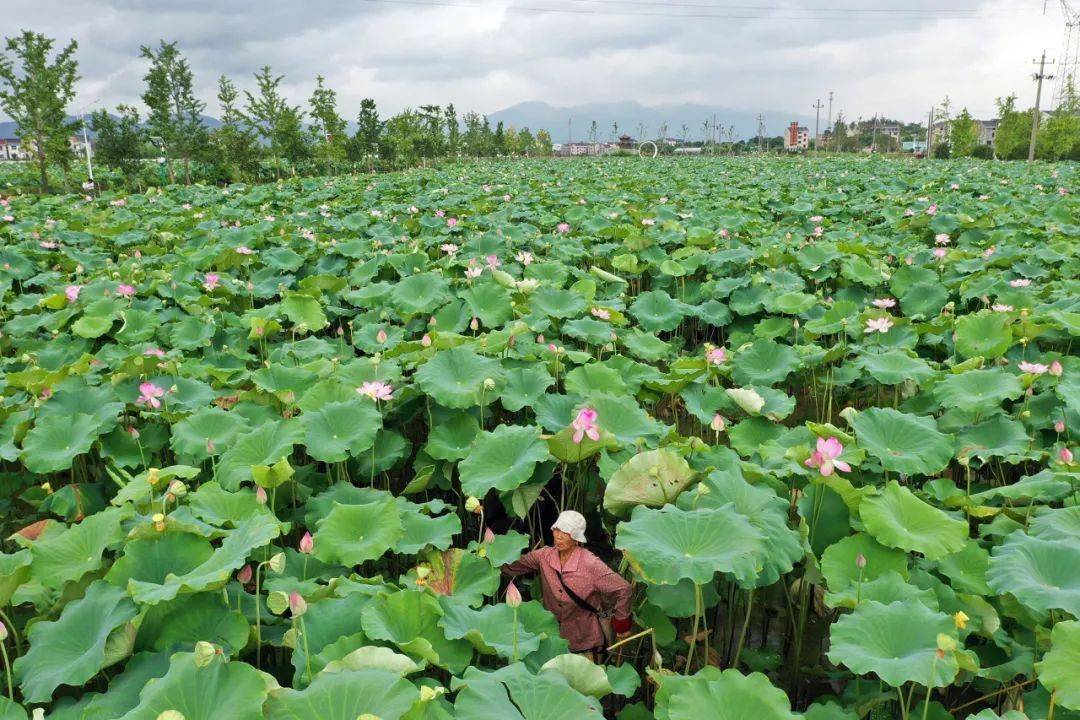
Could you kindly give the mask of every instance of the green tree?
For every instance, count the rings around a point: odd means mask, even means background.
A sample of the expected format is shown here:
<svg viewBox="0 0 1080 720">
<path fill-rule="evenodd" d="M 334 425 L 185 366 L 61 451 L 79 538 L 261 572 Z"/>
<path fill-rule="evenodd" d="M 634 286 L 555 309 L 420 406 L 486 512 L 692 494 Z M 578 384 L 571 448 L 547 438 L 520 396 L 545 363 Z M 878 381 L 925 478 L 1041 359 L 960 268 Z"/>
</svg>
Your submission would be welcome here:
<svg viewBox="0 0 1080 720">
<path fill-rule="evenodd" d="M 997 104 L 1000 120 L 995 136 L 995 154 L 1002 159 L 1025 159 L 1028 153 L 1033 117 L 1033 111 L 1021 112 L 1016 109 L 1017 95 L 1013 94 L 1003 98 L 997 98 Z"/>
<path fill-rule="evenodd" d="M 970 114 L 965 106 L 958 115 L 951 121 L 949 131 L 949 139 L 950 153 L 952 157 L 961 157 L 970 156 L 978 142 L 980 129 L 980 125 Z"/>
<path fill-rule="evenodd" d="M 1040 127 L 1036 145 L 1036 153 L 1041 158 L 1055 161 L 1065 159 L 1080 159 L 1080 100 L 1071 77 L 1069 77 L 1063 90 L 1061 102 L 1054 113 L 1046 123 Z"/>
<path fill-rule="evenodd" d="M 280 86 L 284 76 L 273 76 L 270 66 L 264 66 L 255 76 L 257 87 L 257 94 L 246 91 L 245 119 L 248 127 L 262 138 L 267 146 L 274 163 L 275 175 L 280 178 L 281 167 L 280 162 L 282 157 L 293 153 L 304 144 L 302 139 L 295 136 L 302 131 L 302 113 L 297 106 L 289 105 L 281 93 Z"/>
<path fill-rule="evenodd" d="M 91 116 L 91 127 L 97 136 L 94 148 L 94 154 L 99 163 L 118 171 L 123 175 L 125 184 L 130 189 L 133 184 L 133 179 L 137 176 L 145 140 L 137 109 L 129 105 L 122 104 L 117 106 L 115 118 L 105 110 L 96 111 Z"/>
<path fill-rule="evenodd" d="M 532 132 L 528 127 L 524 127 L 518 132 L 517 139 L 517 151 L 522 154 L 529 155 L 536 155 L 535 140 Z"/>
<path fill-rule="evenodd" d="M 350 142 L 349 149 L 349 158 L 354 161 L 360 161 L 373 155 L 378 149 L 382 127 L 375 102 L 372 98 L 365 98 L 361 101 L 361 105 L 357 120 L 357 130 Z"/>
<path fill-rule="evenodd" d="M 833 127 L 833 131 L 830 143 L 830 150 L 843 152 L 847 150 L 848 138 L 848 128 L 842 113 L 838 113 L 837 118 Z"/>
<path fill-rule="evenodd" d="M 424 119 L 420 114 L 410 109 L 406 110 L 386 120 L 381 137 L 380 146 L 381 152 L 393 166 L 401 168 L 411 166 L 418 163 L 428 143 L 427 130 Z"/>
<path fill-rule="evenodd" d="M 315 155 L 332 173 L 335 166 L 345 158 L 348 139 L 346 135 L 346 121 L 337 112 L 335 91 L 325 86 L 325 78 L 321 75 L 317 75 L 317 83 L 309 102 L 311 107 L 312 131 L 315 142 Z"/>
<path fill-rule="evenodd" d="M 536 132 L 534 146 L 537 155 L 546 156 L 550 156 L 552 153 L 552 140 L 549 133 L 545 129 L 541 129 Z"/>
<path fill-rule="evenodd" d="M 473 157 L 480 157 L 484 152 L 484 141 L 483 122 L 480 115 L 475 112 L 468 112 L 463 116 L 463 120 L 465 127 L 465 132 L 462 139 L 465 153 Z"/>
<path fill-rule="evenodd" d="M 492 149 L 495 154 L 504 154 L 506 151 L 505 132 L 503 122 L 499 121 L 497 124 L 493 139 L 493 145 Z"/>
<path fill-rule="evenodd" d="M 439 157 L 445 153 L 445 140 L 443 135 L 444 123 L 441 106 L 428 104 L 420 107 L 418 115 L 423 126 L 422 139 L 419 150 L 422 157 Z"/>
<path fill-rule="evenodd" d="M 73 40 L 50 61 L 49 56 L 55 40 L 30 31 L 23 31 L 18 37 L 6 38 L 6 53 L 0 54 L 0 107 L 16 124 L 16 134 L 20 140 L 33 154 L 38 167 L 40 191 L 43 195 L 49 191 L 48 168 L 50 160 L 59 161 L 66 167 L 71 158 L 69 139 L 80 127 L 80 123 L 67 121 L 66 107 L 75 95 L 74 84 L 78 78 L 76 61 L 74 55 L 78 44 Z M 7 53 L 11 53 L 19 64 L 18 69 Z"/>
<path fill-rule="evenodd" d="M 186 184 L 191 182 L 190 164 L 194 157 L 205 156 L 208 147 L 209 133 L 202 121 L 202 113 L 206 105 L 195 97 L 193 86 L 193 76 L 188 62 L 179 52 L 176 42 L 166 43 L 163 39 L 156 51 L 146 46 L 141 46 L 140 57 L 150 61 L 150 69 L 144 77 L 147 87 L 141 98 L 149 110 L 147 125 L 151 134 L 163 140 L 166 159 L 172 156 L 182 159 Z M 172 169 L 170 164 L 169 174 L 172 181 Z"/>
<path fill-rule="evenodd" d="M 238 106 L 239 94 L 235 86 L 225 75 L 219 76 L 217 97 L 221 110 L 221 126 L 211 135 L 211 143 L 214 149 L 211 157 L 215 170 L 215 175 L 222 181 L 235 182 L 258 171 L 260 150 L 254 132 L 246 124 L 246 119 Z"/>
<path fill-rule="evenodd" d="M 448 154 L 455 156 L 461 151 L 461 139 L 460 126 L 454 105 L 451 103 L 445 109 L 445 116 L 447 147 Z"/>
</svg>

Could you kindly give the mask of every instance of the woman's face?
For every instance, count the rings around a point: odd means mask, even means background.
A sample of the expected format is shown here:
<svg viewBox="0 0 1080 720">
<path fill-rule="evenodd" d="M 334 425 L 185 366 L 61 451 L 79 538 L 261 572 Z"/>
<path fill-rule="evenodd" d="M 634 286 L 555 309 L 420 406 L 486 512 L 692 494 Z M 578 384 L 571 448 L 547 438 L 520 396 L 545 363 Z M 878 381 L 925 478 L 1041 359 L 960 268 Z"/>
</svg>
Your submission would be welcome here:
<svg viewBox="0 0 1080 720">
<path fill-rule="evenodd" d="M 570 550 L 577 545 L 577 542 L 568 534 L 558 529 L 554 529 L 553 532 L 554 547 L 561 552 L 564 552 Z"/>
</svg>

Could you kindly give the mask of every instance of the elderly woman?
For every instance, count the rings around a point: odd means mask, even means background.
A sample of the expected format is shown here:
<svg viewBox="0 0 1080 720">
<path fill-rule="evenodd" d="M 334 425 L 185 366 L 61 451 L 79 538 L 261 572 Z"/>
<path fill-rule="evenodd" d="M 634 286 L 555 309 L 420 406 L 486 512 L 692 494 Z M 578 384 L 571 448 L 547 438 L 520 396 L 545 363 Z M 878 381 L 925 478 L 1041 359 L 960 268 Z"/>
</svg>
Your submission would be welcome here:
<svg viewBox="0 0 1080 720">
<path fill-rule="evenodd" d="M 543 547 L 525 554 L 518 560 L 503 567 L 501 572 L 512 577 L 530 573 L 538 573 L 541 581 L 543 606 L 554 614 L 560 624 L 560 634 L 567 640 L 571 651 L 584 653 L 603 652 L 608 643 L 601 625 L 600 615 L 608 616 L 613 610 L 612 629 L 618 637 L 626 636 L 631 628 L 630 605 L 631 588 L 627 582 L 590 551 L 580 545 L 585 542 L 586 521 L 582 515 L 574 511 L 563 511 L 552 526 L 554 546 Z"/>
</svg>

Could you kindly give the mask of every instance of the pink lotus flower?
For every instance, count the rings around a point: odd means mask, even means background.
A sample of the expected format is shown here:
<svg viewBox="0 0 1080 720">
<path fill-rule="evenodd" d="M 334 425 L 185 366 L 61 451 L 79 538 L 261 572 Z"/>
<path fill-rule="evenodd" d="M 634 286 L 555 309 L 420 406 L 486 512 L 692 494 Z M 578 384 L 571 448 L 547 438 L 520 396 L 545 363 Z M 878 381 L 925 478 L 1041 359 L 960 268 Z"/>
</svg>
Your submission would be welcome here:
<svg viewBox="0 0 1080 720">
<path fill-rule="evenodd" d="M 1017 278 L 1009 281 L 1009 285 L 1014 288 L 1020 288 L 1027 287 L 1031 284 L 1031 280 L 1027 278 Z"/>
<path fill-rule="evenodd" d="M 723 431 L 726 426 L 726 422 L 722 415 L 715 413 L 710 422 L 710 426 L 713 431 L 718 433 Z"/>
<path fill-rule="evenodd" d="M 117 293 L 121 296 L 126 298 L 130 298 L 135 294 L 136 290 L 134 286 L 126 284 L 120 284 L 117 288 Z"/>
<path fill-rule="evenodd" d="M 928 206 L 925 213 L 932 216 L 937 214 L 938 208 L 937 204 L 932 204 Z"/>
<path fill-rule="evenodd" d="M 655 219 L 651 218 L 644 218 L 640 221 L 642 225 L 648 227 L 655 225 Z"/>
<path fill-rule="evenodd" d="M 81 290 L 81 286 L 77 285 L 70 285 L 65 288 L 65 296 L 69 302 L 74 302 L 78 299 Z"/>
<path fill-rule="evenodd" d="M 368 397 L 377 402 L 380 400 L 388 401 L 392 399 L 392 388 L 390 384 L 380 381 L 370 381 L 364 383 L 357 389 L 357 393 Z"/>
<path fill-rule="evenodd" d="M 947 249 L 943 247 L 939 247 L 934 249 L 933 254 L 936 258 L 940 259 L 944 259 L 947 255 Z"/>
<path fill-rule="evenodd" d="M 136 401 L 137 404 L 143 404 L 155 409 L 159 408 L 161 405 L 159 398 L 165 395 L 164 389 L 150 382 L 139 384 L 139 390 L 140 394 Z"/>
<path fill-rule="evenodd" d="M 495 541 L 496 537 L 494 533 L 490 527 L 486 527 L 484 533 L 484 543 L 490 543 Z"/>
<path fill-rule="evenodd" d="M 154 356 L 159 358 L 164 357 L 166 353 L 159 348 L 153 347 L 152 348 L 148 348 L 143 351 L 143 356 Z"/>
<path fill-rule="evenodd" d="M 591 315 L 602 320 L 610 320 L 611 315 L 609 310 L 602 308 L 592 308 L 590 311 Z"/>
<path fill-rule="evenodd" d="M 847 472 L 851 472 L 851 467 L 845 462 L 838 459 L 843 451 L 843 446 L 837 438 L 833 437 L 826 439 L 818 437 L 816 445 L 816 449 L 804 463 L 807 467 L 818 468 L 822 476 L 829 477 L 836 470 Z"/>
<path fill-rule="evenodd" d="M 1006 304 L 997 303 L 992 305 L 991 309 L 996 312 L 1010 312 L 1014 310 L 1013 306 Z"/>
<path fill-rule="evenodd" d="M 948 233 L 940 233 L 935 236 L 935 242 L 940 245 L 947 245 L 950 241 L 950 237 Z"/>
<path fill-rule="evenodd" d="M 289 608 L 293 617 L 299 617 L 306 613 L 307 609 L 307 604 L 303 597 L 296 591 L 292 591 L 289 595 Z"/>
<path fill-rule="evenodd" d="M 47 400 L 52 396 L 53 392 L 51 388 L 46 387 L 41 390 L 40 395 L 41 399 Z"/>
<path fill-rule="evenodd" d="M 1073 464 L 1074 456 L 1070 449 L 1066 447 L 1062 447 L 1058 454 L 1059 460 L 1063 463 L 1068 465 Z"/>
<path fill-rule="evenodd" d="M 471 318 L 469 326 L 471 331 L 476 332 L 479 328 L 479 319 L 476 317 Z"/>
<path fill-rule="evenodd" d="M 376 338 L 377 342 L 381 344 L 386 343 L 388 339 L 388 335 L 384 329 L 380 329 L 377 333 Z"/>
<path fill-rule="evenodd" d="M 1026 361 L 1021 361 L 1017 364 L 1021 371 L 1035 375 L 1041 375 L 1046 373 L 1050 369 L 1046 364 L 1034 363 Z"/>
<path fill-rule="evenodd" d="M 527 251 L 520 251 L 515 256 L 518 262 L 519 262 L 526 267 L 532 263 L 534 259 L 532 254 Z"/>
<path fill-rule="evenodd" d="M 448 228 L 453 228 L 459 223 L 456 217 L 451 217 L 446 220 L 446 224 Z"/>
<path fill-rule="evenodd" d="M 242 255 L 249 256 L 254 254 L 254 251 L 248 247 L 243 245 L 236 248 L 236 253 Z"/>
<path fill-rule="evenodd" d="M 1059 420 L 1054 423 L 1054 428 L 1055 432 L 1060 433 L 1064 432 L 1066 426 L 1064 421 Z"/>
<path fill-rule="evenodd" d="M 245 564 L 237 573 L 236 577 L 237 581 L 244 585 L 248 584 L 251 580 L 253 576 L 253 571 L 250 564 Z"/>
<path fill-rule="evenodd" d="M 1060 361 L 1056 360 L 1051 362 L 1049 368 L 1049 372 L 1052 376 L 1059 377 L 1063 376 L 1064 369 Z"/>
<path fill-rule="evenodd" d="M 311 554 L 313 551 L 313 539 L 310 532 L 305 532 L 298 544 L 298 549 L 301 554 Z"/>
<path fill-rule="evenodd" d="M 814 215 L 809 218 L 811 222 L 815 223 L 819 223 L 823 220 L 823 216 L 819 215 Z"/>
<path fill-rule="evenodd" d="M 501 262 L 497 256 L 493 254 L 490 254 L 485 257 L 486 264 L 489 269 L 494 270 L 501 265 Z"/>
<path fill-rule="evenodd" d="M 262 505 L 266 505 L 268 501 L 268 496 L 266 490 L 261 486 L 256 487 L 256 500 L 258 504 Z"/>
<path fill-rule="evenodd" d="M 43 249 L 53 249 L 57 248 L 57 243 L 50 241 L 39 241 L 39 247 Z M 10 220 L 7 222 L 12 222 L 13 218 Z"/>
<path fill-rule="evenodd" d="M 729 231 L 726 229 L 721 229 L 719 232 L 720 237 L 723 238 L 728 238 L 729 236 Z"/>
<path fill-rule="evenodd" d="M 506 602 L 510 607 L 515 608 L 520 606 L 522 602 L 522 596 L 514 583 L 510 582 L 506 591 Z"/>
<path fill-rule="evenodd" d="M 435 214 L 436 214 L 437 217 L 444 217 L 445 213 L 443 210 L 437 210 Z"/>
<path fill-rule="evenodd" d="M 460 247 L 453 243 L 445 243 L 440 246 L 440 249 L 446 254 L 452 256 L 458 252 L 459 248 Z"/>
<path fill-rule="evenodd" d="M 574 431 L 572 439 L 575 444 L 580 444 L 585 436 L 594 441 L 598 441 L 600 437 L 599 428 L 596 423 L 598 415 L 596 410 L 590 407 L 585 407 L 578 414 L 571 424 Z"/>
<path fill-rule="evenodd" d="M 879 318 L 873 318 L 867 319 L 864 331 L 865 334 L 876 332 L 882 333 L 883 334 L 888 332 L 893 325 L 893 323 L 889 317 L 883 317 Z"/>
<path fill-rule="evenodd" d="M 218 287 L 220 282 L 220 276 L 214 273 L 207 273 L 204 277 L 203 287 L 208 291 L 212 291 Z"/>
<path fill-rule="evenodd" d="M 465 269 L 465 275 L 467 279 L 472 279 L 480 276 L 483 271 L 482 267 L 476 266 L 478 267 L 470 267 Z"/>
<path fill-rule="evenodd" d="M 713 347 L 706 350 L 706 358 L 708 363 L 717 366 L 724 364 L 727 360 L 726 350 L 722 347 Z"/>
<path fill-rule="evenodd" d="M 421 339 L 421 345 L 426 348 L 432 346 L 432 340 L 430 334 L 425 333 Z"/>
<path fill-rule="evenodd" d="M 995 252 L 995 246 L 989 246 L 983 253 L 983 257 L 989 259 Z"/>
<path fill-rule="evenodd" d="M 815 227 L 813 231 L 813 236 L 818 237 L 822 236 L 822 235 L 824 231 L 823 227 L 819 225 Z"/>
<path fill-rule="evenodd" d="M 950 186 L 950 189 L 953 190 L 958 190 L 960 186 L 956 183 L 952 183 Z"/>
<path fill-rule="evenodd" d="M 876 307 L 882 309 L 886 309 L 894 307 L 896 303 L 895 299 L 886 297 L 887 298 L 882 298 L 876 299 L 871 303 Z"/>
<path fill-rule="evenodd" d="M 560 233 L 565 233 L 569 231 L 570 227 L 569 223 L 565 222 L 560 222 L 557 226 L 557 231 Z"/>
</svg>

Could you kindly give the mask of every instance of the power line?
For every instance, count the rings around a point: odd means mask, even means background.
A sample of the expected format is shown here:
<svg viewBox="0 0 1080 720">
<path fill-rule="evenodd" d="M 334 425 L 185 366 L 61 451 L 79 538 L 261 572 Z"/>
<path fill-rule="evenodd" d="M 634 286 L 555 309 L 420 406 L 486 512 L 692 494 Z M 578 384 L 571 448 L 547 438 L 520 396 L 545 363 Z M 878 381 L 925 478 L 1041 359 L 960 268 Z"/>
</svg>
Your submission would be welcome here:
<svg viewBox="0 0 1080 720">
<path fill-rule="evenodd" d="M 719 10 L 767 11 L 844 13 L 855 14 L 872 14 L 932 16 L 950 17 L 955 16 L 987 17 L 1000 16 L 1015 16 L 1015 13 L 996 13 L 978 9 L 972 10 L 961 10 L 942 8 L 887 8 L 831 7 L 793 7 L 773 5 L 747 5 L 702 3 L 659 0 L 561 0 L 565 2 L 579 2 L 599 4 L 697 8 Z"/>
<path fill-rule="evenodd" d="M 781 15 L 770 12 L 762 14 L 706 13 L 673 13 L 621 10 L 617 11 L 585 8 L 565 8 L 543 7 L 509 4 L 501 7 L 507 11 L 534 13 L 563 14 L 602 16 L 621 16 L 655 17 L 677 19 L 731 19 L 756 20 L 783 19 L 804 21 L 811 20 L 835 21 L 842 16 L 832 15 L 819 16 L 807 15 Z M 362 0 L 368 3 L 396 6 L 420 6 L 477 9 L 492 8 L 491 4 L 470 4 L 445 0 Z M 882 14 L 860 16 L 855 14 L 861 11 L 854 9 L 849 9 L 851 13 L 848 18 L 852 19 L 896 21 L 896 17 Z M 969 15 L 967 16 L 943 16 L 939 19 L 971 20 L 978 19 L 985 19 L 989 16 Z"/>
</svg>

